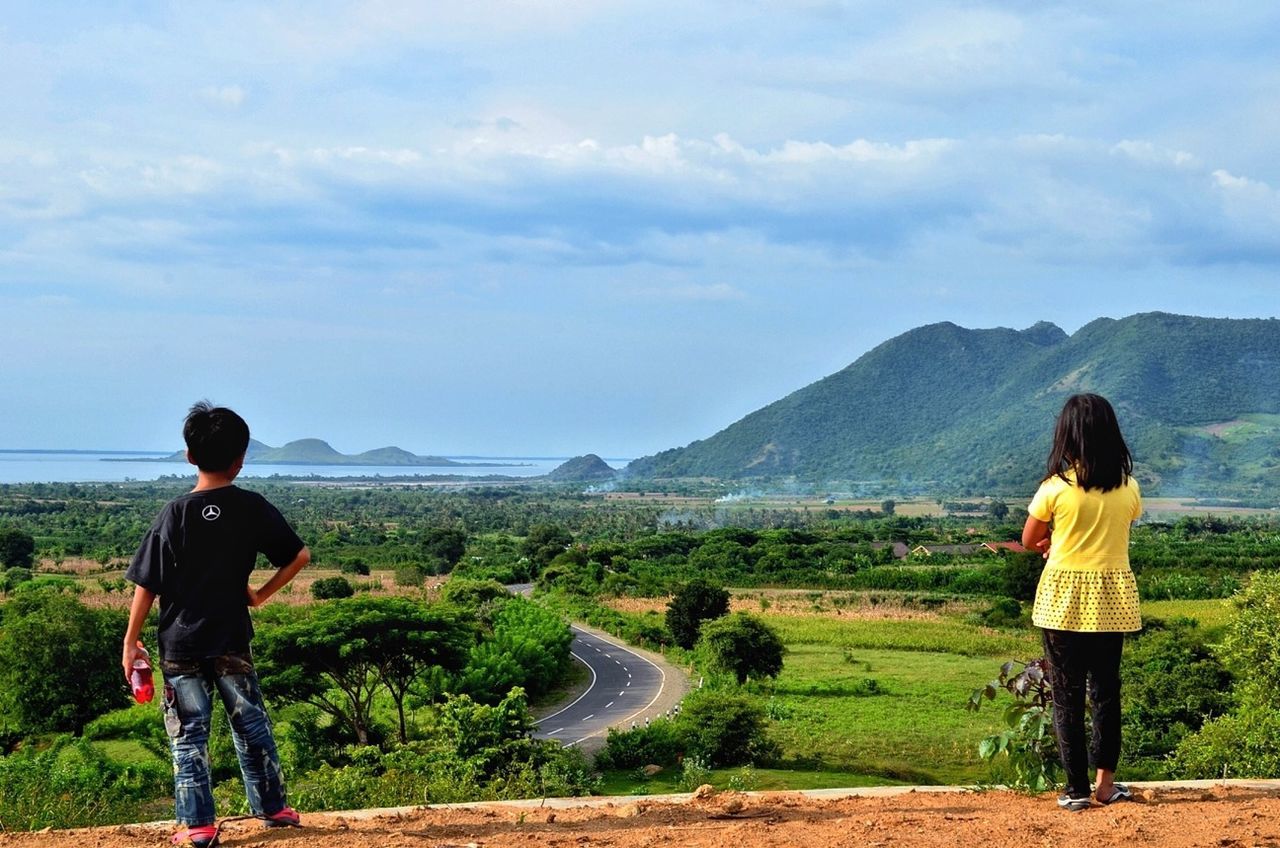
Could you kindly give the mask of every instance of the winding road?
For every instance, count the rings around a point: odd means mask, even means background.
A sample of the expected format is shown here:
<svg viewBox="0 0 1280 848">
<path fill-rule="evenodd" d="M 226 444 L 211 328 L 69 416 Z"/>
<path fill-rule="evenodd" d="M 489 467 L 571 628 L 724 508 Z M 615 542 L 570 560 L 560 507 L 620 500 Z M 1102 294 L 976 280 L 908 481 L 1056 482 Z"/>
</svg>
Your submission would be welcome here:
<svg viewBox="0 0 1280 848">
<path fill-rule="evenodd" d="M 628 726 L 632 722 L 644 723 L 646 716 L 657 717 L 651 709 L 662 695 L 664 686 L 669 684 L 667 672 L 645 657 L 620 643 L 573 625 L 574 639 L 571 649 L 571 657 L 587 666 L 591 674 L 591 682 L 586 691 L 570 704 L 538 720 L 535 737 L 555 739 L 569 748 L 595 736 L 603 737 L 610 726 Z"/>
</svg>

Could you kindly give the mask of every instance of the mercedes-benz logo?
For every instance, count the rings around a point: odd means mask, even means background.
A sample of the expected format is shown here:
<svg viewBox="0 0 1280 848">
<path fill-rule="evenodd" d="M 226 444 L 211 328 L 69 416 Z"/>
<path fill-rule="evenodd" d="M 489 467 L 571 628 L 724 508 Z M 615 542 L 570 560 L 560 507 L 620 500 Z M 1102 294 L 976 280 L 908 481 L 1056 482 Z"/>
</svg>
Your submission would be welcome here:
<svg viewBox="0 0 1280 848">
<path fill-rule="evenodd" d="M 211 521 L 218 519 L 220 517 L 221 511 L 217 505 L 210 504 L 204 507 L 201 514 L 204 519 Z"/>
</svg>

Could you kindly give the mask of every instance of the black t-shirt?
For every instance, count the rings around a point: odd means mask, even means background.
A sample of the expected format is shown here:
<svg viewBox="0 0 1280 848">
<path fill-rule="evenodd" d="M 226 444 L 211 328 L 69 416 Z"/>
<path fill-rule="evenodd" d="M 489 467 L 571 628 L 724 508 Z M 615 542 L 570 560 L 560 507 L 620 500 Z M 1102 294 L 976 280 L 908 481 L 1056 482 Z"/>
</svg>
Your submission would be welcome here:
<svg viewBox="0 0 1280 848">
<path fill-rule="evenodd" d="M 159 596 L 159 641 L 163 659 L 201 659 L 248 649 L 253 632 L 245 588 L 259 552 L 278 568 L 291 562 L 303 548 L 303 543 L 277 509 L 259 494 L 231 486 L 182 494 L 164 507 L 143 540 L 124 577 Z"/>
</svg>

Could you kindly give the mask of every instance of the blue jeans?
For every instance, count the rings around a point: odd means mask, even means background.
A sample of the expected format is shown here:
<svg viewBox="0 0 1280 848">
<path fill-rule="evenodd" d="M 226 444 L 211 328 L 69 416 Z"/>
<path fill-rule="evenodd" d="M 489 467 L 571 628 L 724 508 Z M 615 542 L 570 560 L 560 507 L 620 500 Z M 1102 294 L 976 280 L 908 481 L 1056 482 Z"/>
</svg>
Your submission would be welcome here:
<svg viewBox="0 0 1280 848">
<path fill-rule="evenodd" d="M 208 743 L 215 689 L 228 715 L 249 805 L 255 815 L 272 815 L 287 806 L 281 765 L 250 655 L 237 653 L 201 660 L 165 660 L 160 664 L 164 675 L 164 724 L 170 739 L 174 764 L 176 817 L 180 825 L 192 827 L 214 824 L 215 812 L 210 775 Z"/>
</svg>

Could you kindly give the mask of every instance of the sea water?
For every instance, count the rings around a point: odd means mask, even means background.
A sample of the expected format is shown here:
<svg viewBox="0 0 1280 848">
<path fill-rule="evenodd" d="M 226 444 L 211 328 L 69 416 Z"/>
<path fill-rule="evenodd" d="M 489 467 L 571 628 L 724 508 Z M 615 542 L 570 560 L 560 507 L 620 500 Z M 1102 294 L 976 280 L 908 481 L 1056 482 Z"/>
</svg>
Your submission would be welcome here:
<svg viewBox="0 0 1280 848">
<path fill-rule="evenodd" d="M 0 483 L 148 481 L 171 475 L 194 475 L 194 468 L 186 463 L 154 461 L 172 452 L 13 451 L 0 449 Z M 543 457 L 448 457 L 457 461 L 477 464 L 462 466 L 390 466 L 251 464 L 244 467 L 240 477 L 313 476 L 330 478 L 353 477 L 396 477 L 450 475 L 473 477 L 491 475 L 530 477 L 548 473 L 567 459 Z M 626 462 L 613 461 L 612 466 L 619 467 Z"/>
</svg>

